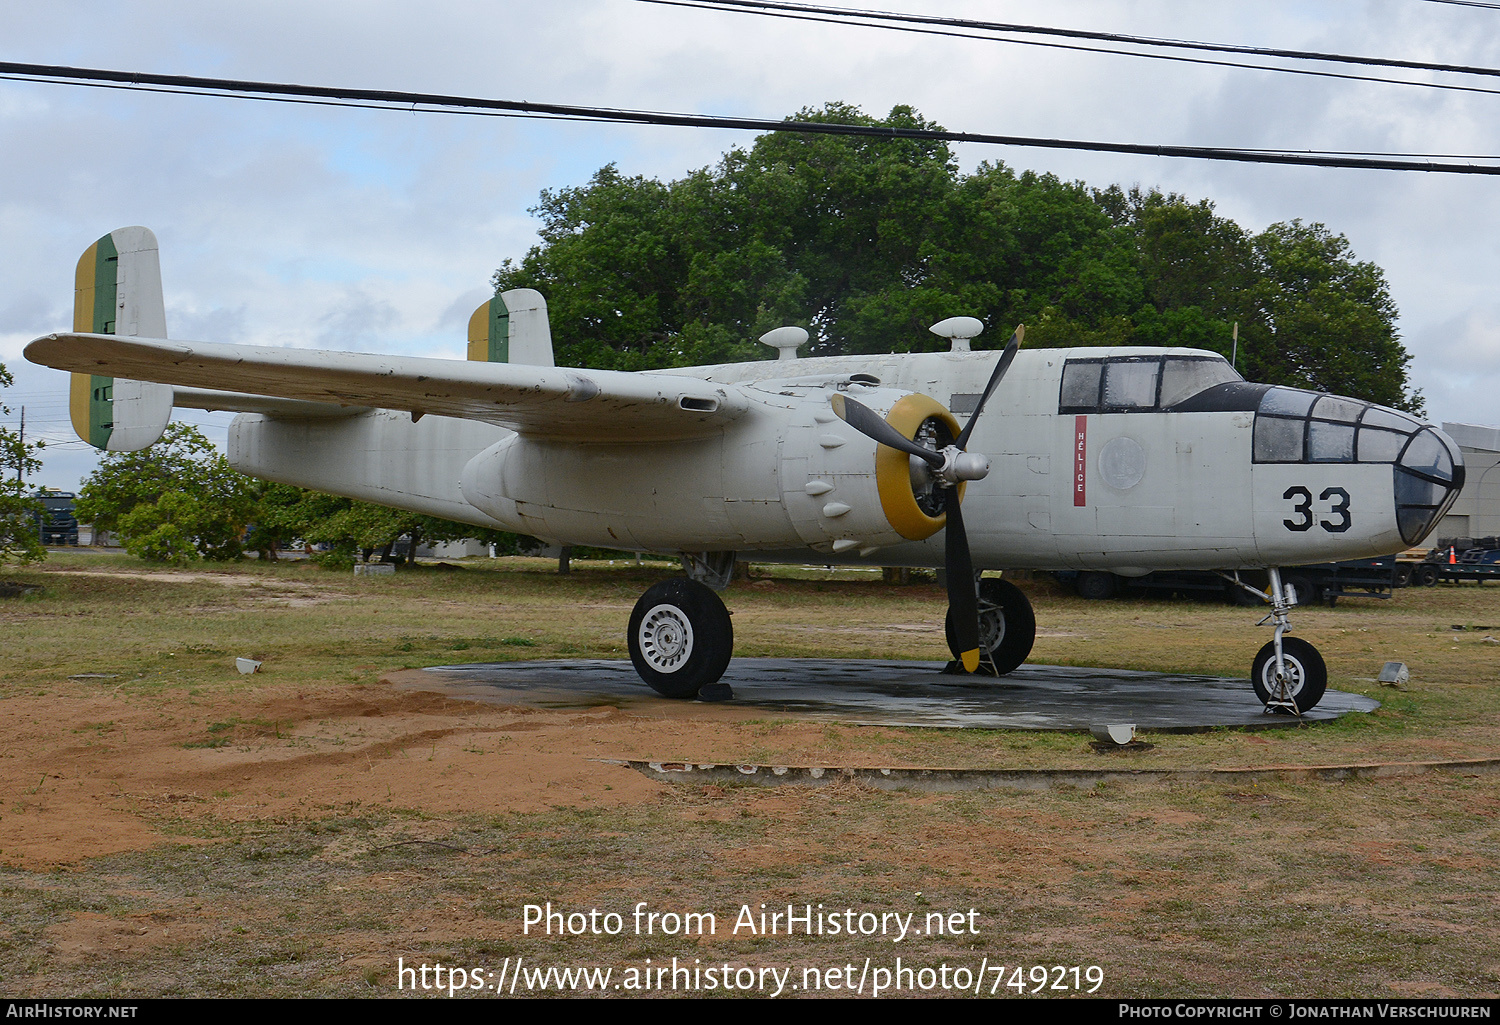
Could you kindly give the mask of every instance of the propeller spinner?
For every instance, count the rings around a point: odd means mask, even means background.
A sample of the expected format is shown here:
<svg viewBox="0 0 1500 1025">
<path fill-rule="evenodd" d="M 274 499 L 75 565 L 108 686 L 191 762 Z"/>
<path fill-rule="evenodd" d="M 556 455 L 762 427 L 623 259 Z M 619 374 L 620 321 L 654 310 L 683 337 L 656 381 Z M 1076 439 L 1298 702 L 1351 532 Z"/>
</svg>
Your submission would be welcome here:
<svg viewBox="0 0 1500 1025">
<path fill-rule="evenodd" d="M 950 610 L 954 627 L 952 641 L 953 654 L 969 673 L 976 671 L 980 662 L 979 613 L 970 550 L 956 487 L 963 482 L 983 479 L 989 473 L 990 461 L 984 454 L 966 452 L 969 440 L 986 403 L 1012 363 L 1024 335 L 1024 326 L 1018 326 L 999 360 L 967 424 L 953 443 L 937 450 L 905 436 L 872 409 L 842 393 L 832 396 L 831 404 L 835 414 L 872 440 L 925 461 L 934 484 L 944 490 L 946 515 L 945 564 Z"/>
</svg>

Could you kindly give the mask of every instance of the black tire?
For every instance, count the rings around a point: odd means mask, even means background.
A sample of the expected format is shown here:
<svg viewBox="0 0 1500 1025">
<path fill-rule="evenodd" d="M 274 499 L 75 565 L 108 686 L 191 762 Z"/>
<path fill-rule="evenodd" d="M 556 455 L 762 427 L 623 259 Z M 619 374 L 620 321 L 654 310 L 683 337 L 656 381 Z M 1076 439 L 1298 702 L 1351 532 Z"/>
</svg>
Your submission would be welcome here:
<svg viewBox="0 0 1500 1025">
<path fill-rule="evenodd" d="M 1291 637 L 1282 637 L 1283 654 L 1290 679 L 1290 696 L 1300 712 L 1305 712 L 1315 707 L 1325 694 L 1327 683 L 1326 665 L 1315 647 L 1306 641 Z M 1275 649 L 1272 641 L 1266 644 L 1257 655 L 1252 665 L 1252 685 L 1257 697 L 1266 705 L 1284 698 L 1274 697 L 1278 690 L 1275 677 Z M 1277 707 L 1277 712 L 1288 711 Z"/>
<path fill-rule="evenodd" d="M 1225 587 L 1225 597 L 1230 604 L 1241 607 L 1257 607 L 1264 604 L 1264 600 L 1256 595 L 1235 584 L 1226 582 Z"/>
<path fill-rule="evenodd" d="M 727 667 L 732 654 L 733 630 L 729 614 L 719 596 L 706 586 L 686 578 L 674 578 L 652 585 L 636 603 L 629 621 L 627 641 L 632 663 L 643 680 L 655 691 L 667 698 L 692 699 L 704 685 L 718 681 Z"/>
<path fill-rule="evenodd" d="M 1011 672 L 1024 662 L 1034 645 L 1036 626 L 1034 611 L 1025 594 L 1013 584 L 1003 580 L 985 579 L 979 583 L 980 649 L 987 652 L 999 676 Z M 951 608 L 945 620 L 945 632 L 950 650 L 955 647 Z"/>
<path fill-rule="evenodd" d="M 1407 565 L 1399 565 L 1396 570 L 1394 586 L 1400 588 L 1409 587 L 1413 585 L 1413 570 L 1411 566 Z"/>
<path fill-rule="evenodd" d="M 1428 563 L 1419 566 L 1416 572 L 1416 579 L 1421 586 L 1428 587 L 1436 586 L 1439 580 L 1439 571 L 1436 565 Z"/>
<path fill-rule="evenodd" d="M 1078 595 L 1087 599 L 1101 600 L 1113 597 L 1119 588 L 1113 574 L 1106 572 L 1080 572 L 1075 582 L 1075 587 Z"/>
</svg>

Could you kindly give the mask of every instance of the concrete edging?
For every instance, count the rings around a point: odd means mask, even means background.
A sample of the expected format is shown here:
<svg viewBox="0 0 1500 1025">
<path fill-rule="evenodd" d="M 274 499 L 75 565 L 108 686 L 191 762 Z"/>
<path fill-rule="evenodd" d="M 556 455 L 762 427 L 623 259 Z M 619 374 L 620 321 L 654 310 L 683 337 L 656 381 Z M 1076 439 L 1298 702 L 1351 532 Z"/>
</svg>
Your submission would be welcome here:
<svg viewBox="0 0 1500 1025">
<path fill-rule="evenodd" d="M 911 789 L 933 791 L 958 791 L 1000 789 L 1043 790 L 1059 787 L 1087 788 L 1110 782 L 1254 782 L 1262 780 L 1324 780 L 1371 779 L 1418 775 L 1434 771 L 1488 772 L 1500 770 L 1500 757 L 1422 762 L 1374 763 L 1315 766 L 1269 766 L 1219 769 L 1113 768 L 1087 769 L 1010 769 L 898 768 L 743 765 L 612 759 L 594 759 L 603 763 L 632 768 L 649 777 L 672 783 L 726 783 L 766 786 L 818 786 L 853 780 L 882 789 Z"/>
</svg>

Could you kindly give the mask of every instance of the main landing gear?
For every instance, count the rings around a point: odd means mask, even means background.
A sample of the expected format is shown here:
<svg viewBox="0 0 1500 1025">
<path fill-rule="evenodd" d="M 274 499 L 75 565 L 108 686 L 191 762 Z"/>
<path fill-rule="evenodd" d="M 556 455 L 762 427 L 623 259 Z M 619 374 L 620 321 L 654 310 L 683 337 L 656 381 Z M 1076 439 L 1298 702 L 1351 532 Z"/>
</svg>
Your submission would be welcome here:
<svg viewBox="0 0 1500 1025">
<path fill-rule="evenodd" d="M 696 578 L 674 578 L 652 585 L 636 603 L 629 621 L 627 641 L 632 663 L 643 680 L 662 696 L 676 699 L 725 700 L 733 695 L 728 685 L 719 682 L 730 661 L 733 645 L 731 615 L 714 589 Z M 1036 624 L 1030 601 L 1013 583 L 996 579 L 978 579 L 976 583 L 979 618 L 980 660 L 978 675 L 999 676 L 1011 672 L 1027 658 L 1034 644 Z M 701 558 L 690 557 L 689 572 L 724 587 L 732 574 L 732 559 L 721 566 L 700 565 Z M 954 643 L 953 615 L 951 609 L 945 626 L 951 648 Z"/>
<path fill-rule="evenodd" d="M 1007 674 L 1022 664 L 1029 655 L 1034 643 L 1036 626 L 1034 613 L 1029 601 L 1021 590 L 1008 581 L 995 579 L 978 579 L 976 583 L 979 615 L 980 662 L 977 675 L 999 676 Z M 945 633 L 951 650 L 956 644 L 951 606 L 945 622 Z M 950 666 L 950 671 L 958 671 L 955 663 Z"/>
<path fill-rule="evenodd" d="M 705 584 L 686 578 L 674 578 L 652 585 L 637 602 L 629 621 L 627 642 L 633 666 L 645 682 L 664 697 L 682 699 L 701 697 L 721 700 L 730 696 L 727 685 L 717 683 L 730 662 L 733 644 L 733 631 L 729 613 L 719 596 Z"/>
<path fill-rule="evenodd" d="M 1282 581 L 1279 569 L 1267 570 L 1270 584 L 1268 593 L 1260 592 L 1238 580 L 1237 573 L 1232 579 L 1234 583 L 1270 602 L 1272 611 L 1261 623 L 1272 622 L 1274 626 L 1273 640 L 1261 648 L 1252 665 L 1251 681 L 1254 691 L 1269 712 L 1299 715 L 1315 707 L 1323 697 L 1327 686 L 1326 665 L 1316 648 L 1306 641 L 1285 635 L 1290 628 L 1289 615 L 1291 607 L 1302 602 L 1303 596 Z"/>
</svg>

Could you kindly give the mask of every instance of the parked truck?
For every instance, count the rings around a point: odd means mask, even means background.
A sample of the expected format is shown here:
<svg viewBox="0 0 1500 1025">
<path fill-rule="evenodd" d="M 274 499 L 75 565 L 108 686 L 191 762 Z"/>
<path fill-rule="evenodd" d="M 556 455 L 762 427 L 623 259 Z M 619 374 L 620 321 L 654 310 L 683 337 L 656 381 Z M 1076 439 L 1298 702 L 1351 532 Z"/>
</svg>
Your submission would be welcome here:
<svg viewBox="0 0 1500 1025">
<path fill-rule="evenodd" d="M 79 525 L 74 513 L 75 493 L 44 490 L 36 495 L 45 510 L 37 516 L 38 534 L 43 545 L 60 545 L 77 546 L 79 542 Z"/>
</svg>

